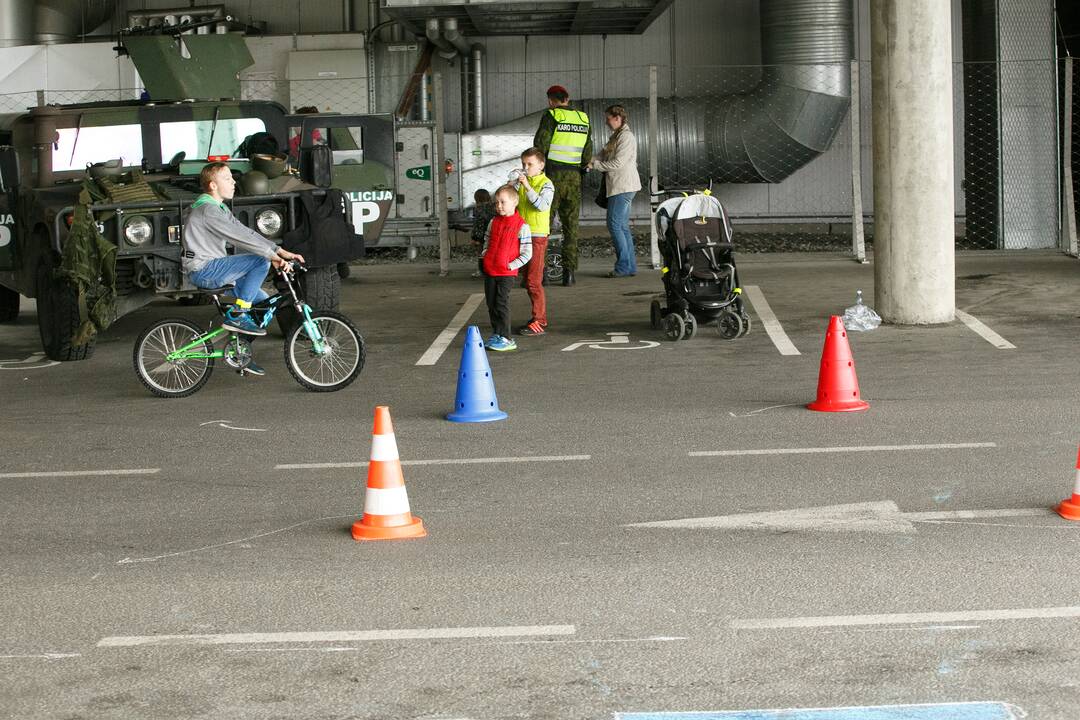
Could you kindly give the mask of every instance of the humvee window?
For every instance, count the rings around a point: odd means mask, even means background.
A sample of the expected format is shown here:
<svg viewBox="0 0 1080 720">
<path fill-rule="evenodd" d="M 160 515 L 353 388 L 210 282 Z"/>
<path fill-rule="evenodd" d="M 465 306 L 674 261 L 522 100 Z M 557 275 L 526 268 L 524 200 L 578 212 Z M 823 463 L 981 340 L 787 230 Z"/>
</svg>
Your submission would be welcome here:
<svg viewBox="0 0 1080 720">
<path fill-rule="evenodd" d="M 205 158 L 211 155 L 231 155 L 234 151 L 249 135 L 267 130 L 265 124 L 260 118 L 238 118 L 234 119 L 219 119 L 216 124 L 211 120 L 201 120 L 160 123 L 161 158 L 170 158 L 183 151 L 188 159 Z"/>
<path fill-rule="evenodd" d="M 364 160 L 362 136 L 362 129 L 358 127 L 339 127 L 330 129 L 330 143 L 333 154 L 333 162 L 335 166 L 341 165 L 362 164 Z"/>
<path fill-rule="evenodd" d="M 53 167 L 54 171 L 84 170 L 88 164 L 123 158 L 126 165 L 137 165 L 141 163 L 143 156 L 141 129 L 139 124 L 99 126 L 58 129 L 59 138 L 53 149 Z"/>
</svg>

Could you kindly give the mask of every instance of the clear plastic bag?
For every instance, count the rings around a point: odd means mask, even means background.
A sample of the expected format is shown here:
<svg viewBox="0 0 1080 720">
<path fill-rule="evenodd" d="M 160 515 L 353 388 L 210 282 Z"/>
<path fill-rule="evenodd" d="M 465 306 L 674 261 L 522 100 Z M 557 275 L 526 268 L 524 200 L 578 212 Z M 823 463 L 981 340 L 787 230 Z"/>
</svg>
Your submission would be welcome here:
<svg viewBox="0 0 1080 720">
<path fill-rule="evenodd" d="M 845 328 L 849 331 L 867 331 L 875 329 L 881 324 L 881 317 L 871 308 L 863 303 L 862 294 L 862 290 L 857 290 L 856 304 L 846 309 L 843 316 L 843 323 Z"/>
</svg>

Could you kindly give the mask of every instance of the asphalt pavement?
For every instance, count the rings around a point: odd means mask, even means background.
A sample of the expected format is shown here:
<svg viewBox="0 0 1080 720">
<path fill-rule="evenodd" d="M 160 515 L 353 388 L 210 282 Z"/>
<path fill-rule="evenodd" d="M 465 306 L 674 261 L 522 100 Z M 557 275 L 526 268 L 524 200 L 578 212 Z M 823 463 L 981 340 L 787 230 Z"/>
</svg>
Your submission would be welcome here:
<svg viewBox="0 0 1080 720">
<path fill-rule="evenodd" d="M 728 718 L 819 717 L 763 713 L 770 708 L 842 708 L 820 718 L 899 718 L 923 717 L 909 706 L 942 707 L 940 718 L 1076 718 L 1080 699 L 1080 583 L 1074 571 L 1080 527 L 1051 512 L 1073 489 L 1080 424 L 1076 260 L 1049 252 L 958 254 L 957 306 L 1013 348 L 1004 349 L 963 323 L 921 328 L 888 326 L 848 335 L 867 412 L 811 413 L 827 319 L 854 301 L 856 288 L 872 303 L 874 269 L 834 254 L 740 256 L 743 285 L 757 288 L 751 334 L 730 342 L 705 326 L 694 339 L 673 343 L 649 326 L 649 302 L 660 288 L 659 274 L 643 267 L 635 278 L 606 279 L 607 264 L 587 264 L 574 288 L 548 287 L 550 332 L 488 357 L 504 422 L 450 424 L 464 328 L 432 364 L 417 365 L 482 284 L 463 263 L 443 279 L 429 263 L 354 267 L 341 303 L 367 341 L 367 363 L 356 382 L 339 393 L 308 393 L 286 372 L 280 334 L 256 340 L 254 348 L 266 377 L 242 377 L 220 364 L 201 392 L 180 401 L 152 397 L 134 376 L 131 346 L 143 326 L 169 315 L 210 323 L 214 309 L 158 302 L 123 318 L 105 333 L 88 362 L 51 364 L 40 357 L 32 302 L 13 325 L 0 326 L 0 498 L 0 718 L 408 718 L 439 719 L 662 717 L 666 712 L 712 712 Z M 376 405 L 390 406 L 411 508 L 429 530 L 423 539 L 357 544 L 348 530 L 362 511 Z M 529 319 L 524 290 L 513 291 L 514 325 Z M 469 321 L 491 334 L 482 302 Z M 766 333 L 762 298 L 777 321 Z"/>
</svg>

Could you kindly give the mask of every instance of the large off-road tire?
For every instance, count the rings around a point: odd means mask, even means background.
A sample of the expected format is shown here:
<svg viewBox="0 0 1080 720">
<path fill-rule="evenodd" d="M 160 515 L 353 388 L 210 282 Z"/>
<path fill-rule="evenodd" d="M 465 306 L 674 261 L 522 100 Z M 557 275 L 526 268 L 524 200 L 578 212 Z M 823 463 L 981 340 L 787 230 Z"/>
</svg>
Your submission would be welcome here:
<svg viewBox="0 0 1080 720">
<path fill-rule="evenodd" d="M 340 302 L 340 279 L 338 275 L 336 266 L 329 266 L 309 269 L 306 273 L 298 273 L 300 285 L 306 302 L 314 310 L 337 310 Z M 283 335 L 287 338 L 301 321 L 293 306 L 286 306 L 278 310 L 275 316 Z"/>
<path fill-rule="evenodd" d="M 301 284 L 304 289 L 306 303 L 314 309 L 321 310 L 337 310 L 340 302 L 340 280 L 336 266 L 330 266 L 311 269 L 302 275 Z"/>
<path fill-rule="evenodd" d="M 19 313 L 20 297 L 19 293 L 4 287 L 0 286 L 0 322 L 11 322 L 15 321 Z"/>
<path fill-rule="evenodd" d="M 35 286 L 37 306 L 37 319 L 44 352 L 49 359 L 57 361 L 75 361 L 88 359 L 92 355 L 96 337 L 84 344 L 76 345 L 71 342 L 80 325 L 77 289 L 67 280 L 53 276 L 53 267 L 47 260 L 43 260 L 37 265 Z"/>
</svg>

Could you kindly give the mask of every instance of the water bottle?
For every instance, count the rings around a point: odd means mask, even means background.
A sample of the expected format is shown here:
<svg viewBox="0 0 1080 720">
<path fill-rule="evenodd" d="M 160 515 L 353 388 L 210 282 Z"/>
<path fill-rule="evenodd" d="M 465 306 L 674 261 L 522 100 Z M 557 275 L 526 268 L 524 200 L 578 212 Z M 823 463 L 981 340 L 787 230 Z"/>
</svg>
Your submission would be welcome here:
<svg viewBox="0 0 1080 720">
<path fill-rule="evenodd" d="M 844 311 L 843 322 L 846 329 L 854 331 L 863 331 L 872 330 L 878 327 L 881 321 L 879 316 L 869 307 L 864 304 L 861 290 L 857 290 L 855 304 Z"/>
</svg>

